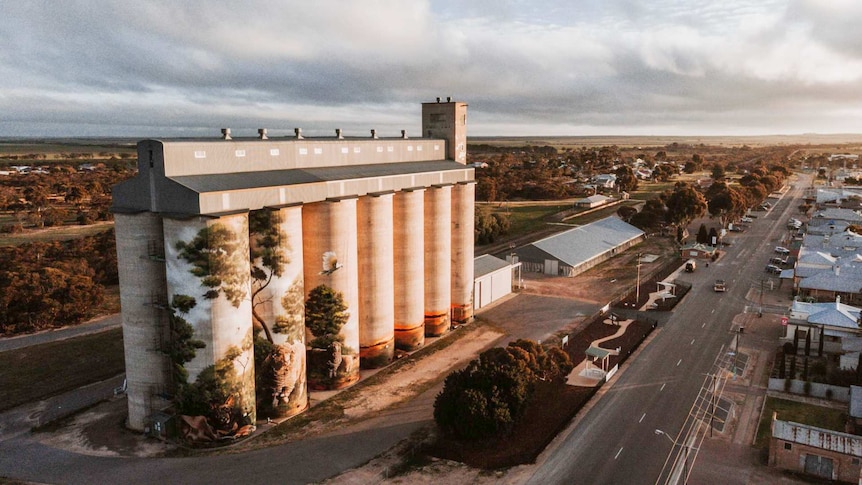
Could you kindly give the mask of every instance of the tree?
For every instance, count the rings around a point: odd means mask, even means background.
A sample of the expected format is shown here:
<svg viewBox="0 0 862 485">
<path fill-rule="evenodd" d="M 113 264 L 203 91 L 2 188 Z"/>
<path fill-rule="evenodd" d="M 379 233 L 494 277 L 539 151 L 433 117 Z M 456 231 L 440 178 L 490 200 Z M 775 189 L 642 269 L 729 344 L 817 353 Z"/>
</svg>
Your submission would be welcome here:
<svg viewBox="0 0 862 485">
<path fill-rule="evenodd" d="M 629 222 L 634 215 L 638 213 L 637 209 L 632 206 L 621 206 L 617 211 L 617 215 L 624 221 Z"/>
<path fill-rule="evenodd" d="M 257 329 L 263 330 L 269 343 L 274 342 L 271 330 L 258 311 L 258 307 L 266 302 L 261 298 L 261 294 L 270 284 L 273 278 L 281 276 L 284 268 L 284 264 L 289 263 L 285 258 L 282 243 L 287 237 L 279 228 L 278 212 L 264 209 L 250 212 L 249 217 L 249 229 L 250 239 L 249 250 L 251 285 L 252 316 Z"/>
<path fill-rule="evenodd" d="M 701 224 L 698 231 L 696 238 L 696 242 L 703 244 L 708 244 L 710 240 L 708 232 L 705 224 Z"/>
<path fill-rule="evenodd" d="M 620 191 L 631 192 L 638 189 L 638 181 L 631 167 L 625 165 L 618 168 L 615 173 L 616 177 L 616 183 Z"/>
<path fill-rule="evenodd" d="M 708 203 L 708 210 L 711 216 L 719 219 L 722 227 L 726 227 L 728 222 L 741 216 L 746 210 L 746 201 L 744 195 L 739 191 L 722 182 L 713 184 L 707 193 Z"/>
<path fill-rule="evenodd" d="M 325 285 L 319 285 L 310 291 L 305 307 L 306 326 L 315 338 L 308 343 L 312 348 L 327 349 L 335 342 L 343 342 L 344 338 L 340 333 L 342 326 L 347 323 L 349 315 L 341 293 Z"/>
<path fill-rule="evenodd" d="M 244 265 L 240 259 L 247 257 L 242 243 L 232 230 L 220 223 L 216 223 L 200 230 L 194 239 L 188 243 L 181 241 L 176 242 L 176 248 L 179 252 L 179 256 L 193 266 L 190 272 L 201 279 L 201 284 L 210 289 L 202 295 L 207 299 L 215 299 L 222 293 L 232 305 L 236 307 L 247 297 L 248 281 L 249 275 L 240 270 Z"/>
<path fill-rule="evenodd" d="M 683 182 L 678 182 L 671 193 L 667 195 L 665 202 L 667 209 L 667 218 L 670 223 L 681 227 L 686 225 L 694 219 L 703 215 L 707 209 L 707 204 L 700 192 L 696 190 L 693 186 Z"/>
<path fill-rule="evenodd" d="M 717 163 L 713 165 L 712 172 L 712 177 L 715 181 L 719 181 L 724 180 L 725 176 L 725 169 Z"/>
<path fill-rule="evenodd" d="M 659 199 L 649 199 L 644 205 L 643 209 L 639 212 L 631 217 L 630 222 L 633 225 L 643 230 L 659 228 L 665 221 L 667 210 L 663 202 Z"/>
<path fill-rule="evenodd" d="M 653 173 L 655 178 L 663 182 L 670 180 L 670 178 L 677 174 L 677 169 L 671 164 L 664 163 L 662 164 L 657 164 L 655 168 Z"/>
</svg>

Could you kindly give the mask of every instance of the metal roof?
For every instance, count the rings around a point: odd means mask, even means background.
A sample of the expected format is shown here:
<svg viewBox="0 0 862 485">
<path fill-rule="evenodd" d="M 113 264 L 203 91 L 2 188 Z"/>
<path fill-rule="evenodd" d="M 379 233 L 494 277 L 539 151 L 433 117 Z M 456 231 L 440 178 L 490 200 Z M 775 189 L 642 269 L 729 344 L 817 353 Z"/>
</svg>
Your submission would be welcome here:
<svg viewBox="0 0 862 485">
<path fill-rule="evenodd" d="M 782 440 L 806 445 L 821 449 L 858 457 L 862 457 L 862 437 L 850 434 L 793 422 L 774 419 L 772 423 L 772 437 Z"/>
<path fill-rule="evenodd" d="M 641 230 L 615 217 L 607 217 L 607 218 L 554 235 L 535 242 L 531 245 L 547 253 L 553 257 L 572 267 L 575 267 L 644 234 Z"/>
<path fill-rule="evenodd" d="M 610 353 L 610 351 L 605 349 L 590 346 L 586 351 L 586 356 L 596 358 L 602 359 L 607 357 Z"/>
<path fill-rule="evenodd" d="M 474 258 L 474 278 L 476 278 L 490 274 L 507 267 L 511 266 L 509 262 L 487 254 Z"/>
<path fill-rule="evenodd" d="M 202 175 L 193 175 L 169 177 L 173 181 L 198 193 L 216 192 L 279 186 L 286 186 L 319 182 L 380 177 L 404 174 L 453 170 L 465 170 L 465 165 L 451 160 L 412 162 L 313 168 Z"/>
</svg>

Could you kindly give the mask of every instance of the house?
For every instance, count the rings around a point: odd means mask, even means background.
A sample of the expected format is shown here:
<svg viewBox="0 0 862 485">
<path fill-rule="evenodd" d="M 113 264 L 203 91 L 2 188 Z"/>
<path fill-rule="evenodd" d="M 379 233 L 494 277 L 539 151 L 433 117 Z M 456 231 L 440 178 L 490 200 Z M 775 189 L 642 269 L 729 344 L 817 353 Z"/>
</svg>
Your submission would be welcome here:
<svg viewBox="0 0 862 485">
<path fill-rule="evenodd" d="M 511 294 L 513 286 L 520 286 L 520 263 L 503 260 L 490 255 L 482 255 L 474 259 L 474 279 L 473 302 L 475 311 Z M 517 279 L 514 278 L 517 273 Z"/>
<path fill-rule="evenodd" d="M 536 272 L 556 276 L 572 277 L 606 260 L 643 240 L 646 235 L 643 231 L 615 217 L 607 218 L 548 237 L 514 250 L 525 271 Z"/>
<path fill-rule="evenodd" d="M 599 194 L 576 200 L 575 202 L 575 206 L 581 208 L 593 208 L 601 206 L 607 204 L 613 200 L 612 198 Z"/>
<path fill-rule="evenodd" d="M 790 308 L 790 312 L 784 335 L 781 340 L 791 342 L 808 339 L 819 347 L 822 339 L 824 352 L 832 354 L 842 354 L 842 341 L 862 337 L 862 329 L 859 325 L 860 308 L 842 303 L 838 297 L 835 301 L 816 303 L 794 300 Z"/>
<path fill-rule="evenodd" d="M 680 249 L 681 253 L 681 258 L 686 260 L 691 258 L 710 260 L 714 258 L 717 253 L 717 249 L 714 247 L 699 243 L 689 244 L 684 246 Z"/>
<path fill-rule="evenodd" d="M 773 413 L 771 428 L 772 432 L 769 450 L 769 466 L 802 473 L 826 479 L 852 483 L 862 483 L 862 437 L 851 434 L 788 421 L 777 420 L 777 414 Z"/>
<path fill-rule="evenodd" d="M 798 295 L 802 298 L 809 298 L 819 302 L 830 301 L 835 301 L 838 297 L 852 304 L 862 304 L 862 268 L 857 265 L 836 265 L 830 270 L 825 270 L 804 278 L 797 278 Z"/>
<path fill-rule="evenodd" d="M 601 174 L 594 177 L 593 182 L 598 188 L 612 189 L 615 187 L 616 175 L 612 174 Z"/>
</svg>

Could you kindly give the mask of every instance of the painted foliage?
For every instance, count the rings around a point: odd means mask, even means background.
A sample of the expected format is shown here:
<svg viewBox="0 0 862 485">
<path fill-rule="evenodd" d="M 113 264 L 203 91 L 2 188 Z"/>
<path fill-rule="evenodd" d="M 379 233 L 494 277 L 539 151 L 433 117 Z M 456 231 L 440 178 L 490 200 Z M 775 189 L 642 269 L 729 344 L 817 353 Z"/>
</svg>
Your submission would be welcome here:
<svg viewBox="0 0 862 485">
<path fill-rule="evenodd" d="M 309 343 L 308 371 L 309 385 L 317 389 L 336 389 L 353 382 L 359 366 L 359 356 L 357 350 L 346 345 L 342 329 L 349 319 L 348 308 L 341 293 L 325 285 L 320 285 L 311 290 L 305 304 L 305 317 L 306 327 L 313 337 Z"/>
<path fill-rule="evenodd" d="M 175 404 L 180 415 L 204 417 L 195 425 L 186 424 L 187 437 L 205 439 L 233 437 L 251 432 L 256 418 L 251 313 L 248 252 L 248 220 L 244 214 L 216 219 L 165 220 L 166 258 L 172 341 L 170 349 L 176 387 Z"/>
<path fill-rule="evenodd" d="M 255 336 L 256 395 L 258 411 L 264 416 L 282 417 L 294 415 L 306 409 L 308 404 L 306 379 L 303 294 L 302 257 L 301 246 L 294 251 L 291 240 L 301 241 L 301 213 L 299 207 L 276 210 L 265 209 L 251 212 L 249 217 L 252 308 Z"/>
</svg>

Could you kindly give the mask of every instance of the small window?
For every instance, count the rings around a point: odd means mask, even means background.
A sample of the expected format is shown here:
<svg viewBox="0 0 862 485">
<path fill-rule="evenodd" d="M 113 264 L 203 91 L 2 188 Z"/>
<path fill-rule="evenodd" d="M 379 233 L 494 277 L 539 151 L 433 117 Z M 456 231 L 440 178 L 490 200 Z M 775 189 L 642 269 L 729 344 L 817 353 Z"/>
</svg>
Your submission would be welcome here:
<svg viewBox="0 0 862 485">
<path fill-rule="evenodd" d="M 244 150 L 236 150 L 235 152 L 235 156 L 238 157 L 245 157 L 246 155 L 246 151 Z"/>
<path fill-rule="evenodd" d="M 413 151 L 413 147 L 414 146 L 410 145 L 407 148 L 408 153 Z"/>
<path fill-rule="evenodd" d="M 852 465 L 859 465 L 860 463 L 860 459 L 858 458 L 853 458 L 851 461 Z"/>
<path fill-rule="evenodd" d="M 376 149 L 376 150 L 378 153 L 382 153 L 384 150 L 382 146 L 378 146 Z"/>
<path fill-rule="evenodd" d="M 349 148 L 347 147 L 342 147 L 341 149 L 341 153 L 344 154 L 348 154 L 349 152 Z"/>
<path fill-rule="evenodd" d="M 308 152 L 307 148 L 299 148 L 299 154 L 302 155 L 307 155 L 308 153 Z"/>
<path fill-rule="evenodd" d="M 792 444 L 787 442 L 785 442 L 784 445 L 784 449 L 787 450 L 791 450 L 792 448 Z"/>
<path fill-rule="evenodd" d="M 323 153 L 323 149 L 321 148 L 314 148 L 314 155 L 321 155 Z"/>
<path fill-rule="evenodd" d="M 280 150 L 278 149 L 270 149 L 269 153 L 270 153 L 271 156 L 279 156 L 280 152 Z"/>
<path fill-rule="evenodd" d="M 197 159 L 201 159 L 206 158 L 206 152 L 204 151 L 195 151 L 194 153 L 194 157 Z"/>
<path fill-rule="evenodd" d="M 353 150 L 354 153 L 359 153 L 361 152 L 361 148 L 359 147 L 354 147 Z"/>
</svg>

